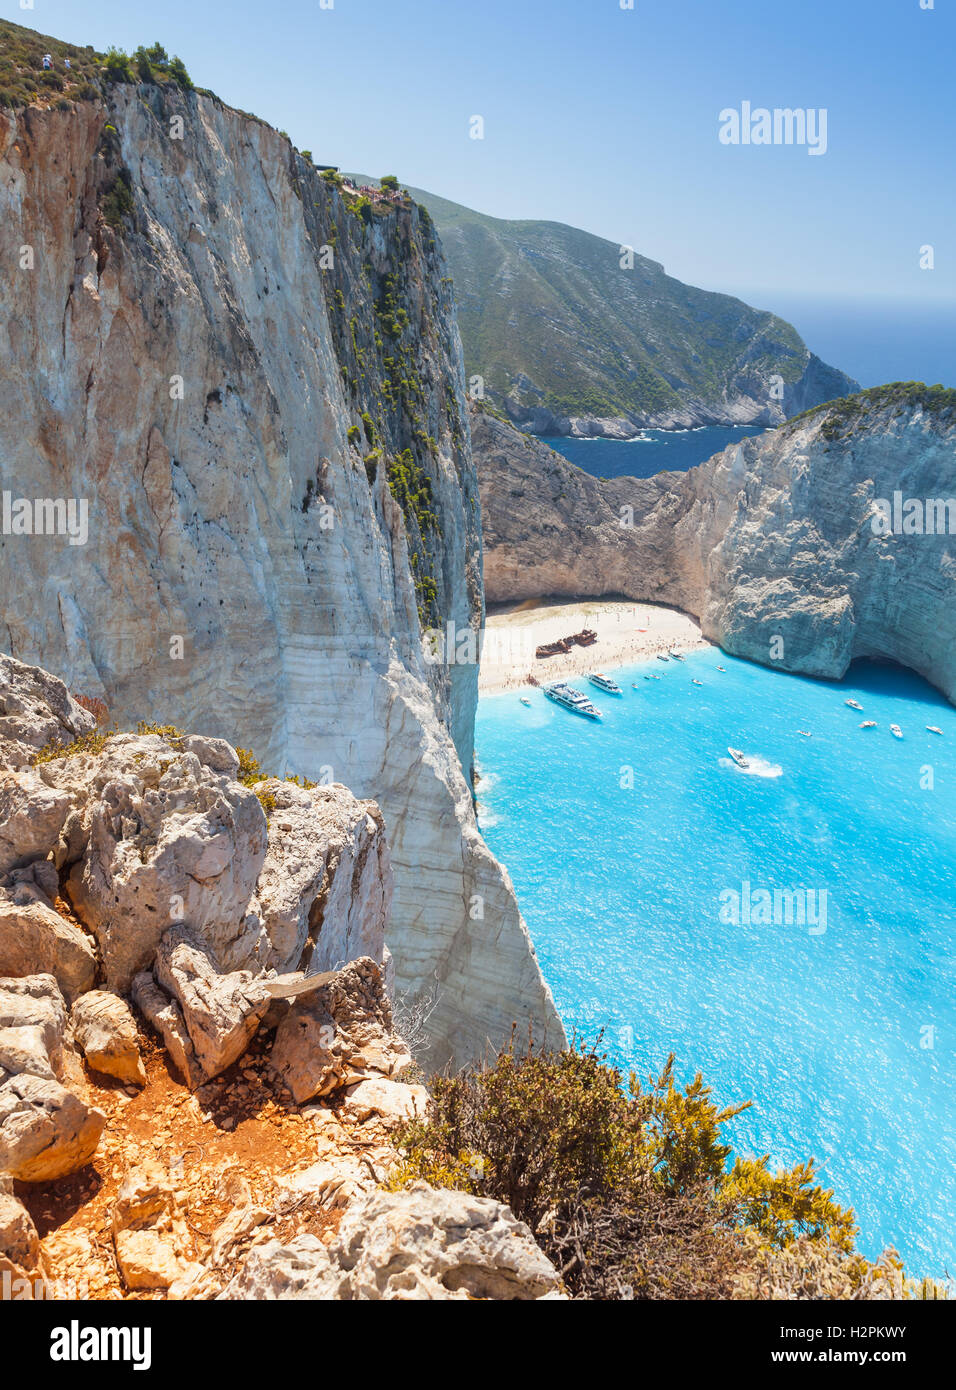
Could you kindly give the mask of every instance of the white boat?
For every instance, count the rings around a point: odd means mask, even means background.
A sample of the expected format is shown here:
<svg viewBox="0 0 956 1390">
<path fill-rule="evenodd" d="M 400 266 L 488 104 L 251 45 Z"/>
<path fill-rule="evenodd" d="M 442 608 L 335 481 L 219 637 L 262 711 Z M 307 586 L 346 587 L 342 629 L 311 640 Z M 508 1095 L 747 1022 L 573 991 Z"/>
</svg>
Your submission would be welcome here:
<svg viewBox="0 0 956 1390">
<path fill-rule="evenodd" d="M 928 731 L 934 734 L 942 736 L 943 732 L 939 727 L 935 726 L 925 726 Z"/>
<path fill-rule="evenodd" d="M 743 769 L 749 768 L 749 762 L 745 757 L 741 750 L 732 747 L 728 747 L 728 752 L 735 763 Z"/>
<path fill-rule="evenodd" d="M 669 656 L 673 659 L 679 661 L 684 661 L 685 657 L 681 654 L 674 651 L 669 651 Z"/>
<path fill-rule="evenodd" d="M 560 682 L 544 687 L 545 696 L 572 711 L 593 719 L 601 719 L 601 713 L 593 705 L 583 693 L 564 683 Z"/>
<path fill-rule="evenodd" d="M 716 669 L 721 672 L 725 672 L 726 667 L 725 669 L 724 667 L 719 665 Z"/>
<path fill-rule="evenodd" d="M 805 737 L 812 737 L 812 731 L 798 730 L 798 734 Z"/>
<path fill-rule="evenodd" d="M 587 679 L 594 685 L 607 693 L 618 695 L 624 695 L 621 687 L 614 681 L 603 673 L 598 672 L 594 673 L 588 673 Z"/>
<path fill-rule="evenodd" d="M 696 686 L 703 686 L 704 683 L 701 681 L 696 679 L 692 679 L 692 684 Z"/>
<path fill-rule="evenodd" d="M 862 711 L 863 707 L 856 700 L 852 699 L 847 699 L 845 702 L 846 705 L 851 708 Z"/>
<path fill-rule="evenodd" d="M 873 728 L 877 727 L 876 721 L 868 720 L 861 723 L 859 727 L 862 729 Z"/>
<path fill-rule="evenodd" d="M 525 697 L 521 697 L 521 702 L 523 706 L 530 707 L 531 705 L 531 701 Z"/>
<path fill-rule="evenodd" d="M 643 678 L 646 680 L 659 680 L 661 679 L 658 675 L 654 674 L 645 674 Z"/>
<path fill-rule="evenodd" d="M 894 724 L 890 726 L 890 730 L 894 737 L 901 739 L 904 737 L 900 726 Z"/>
<path fill-rule="evenodd" d="M 657 659 L 662 662 L 667 662 L 670 658 L 667 656 L 662 654 L 658 654 Z"/>
</svg>

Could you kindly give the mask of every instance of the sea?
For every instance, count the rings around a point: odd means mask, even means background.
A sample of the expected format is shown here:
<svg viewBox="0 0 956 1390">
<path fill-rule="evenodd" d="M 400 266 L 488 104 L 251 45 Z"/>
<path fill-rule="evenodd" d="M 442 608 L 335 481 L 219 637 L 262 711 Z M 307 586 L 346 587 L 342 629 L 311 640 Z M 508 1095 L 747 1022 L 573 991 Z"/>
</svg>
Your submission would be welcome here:
<svg viewBox="0 0 956 1390">
<path fill-rule="evenodd" d="M 871 1258 L 892 1244 L 915 1276 L 956 1274 L 956 731 L 956 710 L 916 675 L 891 665 L 855 664 L 841 684 L 773 672 L 706 648 L 681 663 L 652 660 L 616 671 L 624 695 L 608 696 L 579 680 L 605 716 L 595 725 L 530 691 L 527 709 L 515 691 L 480 699 L 477 733 L 479 819 L 488 844 L 510 871 L 542 968 L 570 1035 L 601 1042 L 613 1063 L 647 1077 L 675 1053 L 677 1073 L 685 1082 L 701 1071 L 719 1104 L 753 1102 L 725 1131 L 736 1152 L 788 1166 L 812 1156 L 837 1201 L 855 1211 L 861 1249 Z M 741 749 L 749 766 L 737 767 L 727 748 Z"/>
</svg>

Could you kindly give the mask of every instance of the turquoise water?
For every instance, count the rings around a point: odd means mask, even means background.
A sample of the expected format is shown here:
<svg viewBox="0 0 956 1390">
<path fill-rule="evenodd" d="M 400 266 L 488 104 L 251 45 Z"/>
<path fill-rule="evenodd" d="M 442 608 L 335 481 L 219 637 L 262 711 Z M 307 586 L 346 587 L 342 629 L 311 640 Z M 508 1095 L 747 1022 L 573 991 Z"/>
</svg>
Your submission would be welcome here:
<svg viewBox="0 0 956 1390">
<path fill-rule="evenodd" d="M 735 1150 L 789 1164 L 813 1155 L 840 1202 L 855 1208 L 863 1251 L 871 1257 L 892 1242 L 915 1274 L 956 1273 L 956 899 L 956 711 L 920 679 L 894 667 L 858 665 L 839 686 L 776 673 L 706 650 L 679 664 L 654 661 L 615 672 L 624 698 L 605 695 L 578 679 L 604 713 L 603 725 L 592 724 L 531 692 L 529 710 L 514 692 L 481 699 L 478 718 L 479 799 L 484 837 L 510 871 L 542 965 L 565 1025 L 590 1039 L 602 1028 L 613 1061 L 646 1074 L 674 1051 L 683 1078 L 701 1069 L 721 1104 L 751 1098 L 755 1104 L 727 1127 Z M 745 882 L 754 890 L 814 890 L 807 904 L 818 925 L 798 925 L 780 903 L 771 925 L 733 915 L 733 891 L 743 900 Z M 753 759 L 745 774 L 726 756 L 731 744 Z M 904 729 L 902 742 L 888 732 L 894 721 Z M 853 696 L 865 713 L 844 706 Z"/>
<path fill-rule="evenodd" d="M 646 478 L 664 470 L 685 471 L 703 462 L 732 443 L 762 432 L 762 428 L 746 426 L 736 427 L 714 426 L 682 431 L 645 430 L 636 440 L 626 441 L 604 439 L 548 438 L 544 441 L 576 465 L 593 476 L 605 478 L 624 476 Z"/>
</svg>

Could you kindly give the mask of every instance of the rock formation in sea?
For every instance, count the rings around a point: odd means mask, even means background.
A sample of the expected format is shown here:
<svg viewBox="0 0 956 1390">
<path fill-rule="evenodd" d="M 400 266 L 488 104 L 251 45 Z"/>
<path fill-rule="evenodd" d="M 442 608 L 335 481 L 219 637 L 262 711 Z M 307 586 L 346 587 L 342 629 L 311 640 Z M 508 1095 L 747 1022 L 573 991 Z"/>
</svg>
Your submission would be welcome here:
<svg viewBox="0 0 956 1390">
<path fill-rule="evenodd" d="M 476 664 L 433 655 L 423 629 L 478 630 L 483 620 L 479 499 L 471 455 L 460 345 L 446 267 L 429 216 L 412 202 L 355 208 L 281 133 L 211 97 L 166 84 L 115 84 L 91 99 L 0 113 L 0 218 L 20 256 L 2 287 L 0 421 L 4 523 L 0 537 L 0 638 L 13 657 L 42 665 L 127 729 L 143 719 L 170 722 L 253 749 L 264 767 L 350 788 L 382 806 L 395 884 L 390 943 L 399 993 L 435 995 L 432 1062 L 469 1058 L 531 1021 L 540 1040 L 564 1039 L 509 882 L 477 831 L 470 780 L 477 687 Z M 137 962 L 116 960 L 110 971 L 123 982 Z M 227 808 L 241 833 L 241 804 Z"/>
<path fill-rule="evenodd" d="M 546 595 L 615 596 L 672 604 L 699 619 L 703 633 L 731 653 L 772 666 L 822 677 L 841 678 L 854 658 L 890 659 L 914 670 L 956 700 L 956 392 L 899 382 L 815 409 L 775 430 L 738 442 L 686 474 L 664 473 L 648 479 L 593 479 L 542 444 L 483 411 L 473 417 L 473 438 L 482 492 L 486 597 L 494 603 Z"/>
</svg>

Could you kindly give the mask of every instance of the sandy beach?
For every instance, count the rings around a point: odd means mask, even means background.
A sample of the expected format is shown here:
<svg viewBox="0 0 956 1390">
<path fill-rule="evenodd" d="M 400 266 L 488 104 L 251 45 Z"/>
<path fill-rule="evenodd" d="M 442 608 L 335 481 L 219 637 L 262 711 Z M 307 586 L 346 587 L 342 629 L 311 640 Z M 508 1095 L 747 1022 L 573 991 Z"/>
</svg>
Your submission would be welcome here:
<svg viewBox="0 0 956 1390">
<path fill-rule="evenodd" d="M 529 674 L 541 683 L 613 668 L 673 650 L 682 652 L 712 645 L 702 638 L 698 624 L 686 614 L 658 605 L 625 601 L 594 600 L 562 603 L 534 600 L 489 611 L 479 679 L 479 693 L 488 694 L 529 685 Z M 597 632 L 599 640 L 587 648 L 575 646 L 567 653 L 536 660 L 535 648 L 588 627 Z"/>
</svg>

